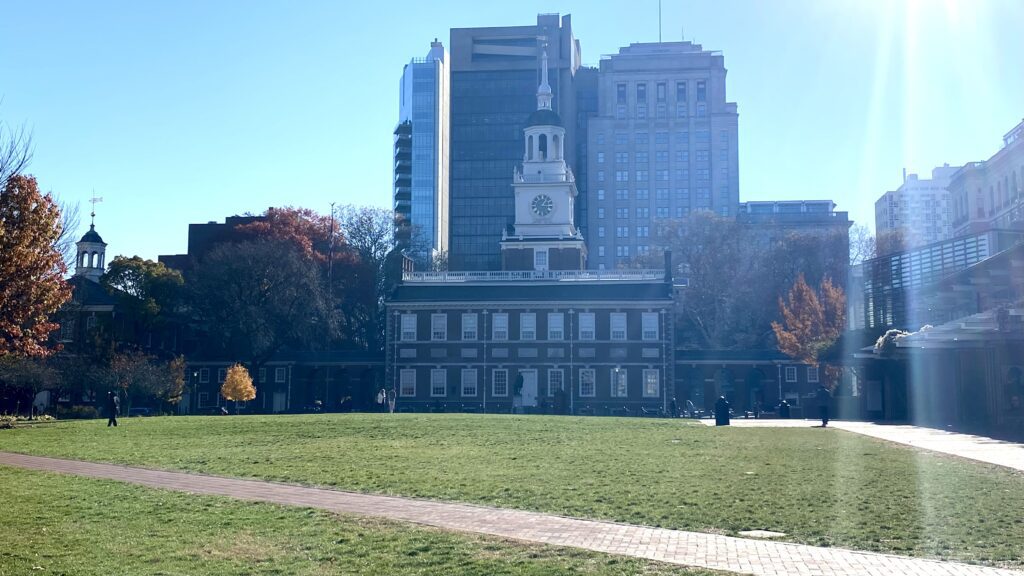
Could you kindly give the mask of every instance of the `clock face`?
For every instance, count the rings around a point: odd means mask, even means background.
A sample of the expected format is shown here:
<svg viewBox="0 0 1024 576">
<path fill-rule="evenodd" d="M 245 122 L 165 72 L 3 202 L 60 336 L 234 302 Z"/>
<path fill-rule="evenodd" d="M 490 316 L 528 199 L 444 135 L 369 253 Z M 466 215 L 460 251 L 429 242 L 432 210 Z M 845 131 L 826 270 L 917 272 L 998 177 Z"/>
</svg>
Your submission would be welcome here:
<svg viewBox="0 0 1024 576">
<path fill-rule="evenodd" d="M 542 217 L 547 216 L 552 212 L 554 205 L 553 201 L 547 194 L 539 194 L 532 199 L 530 206 L 533 213 Z"/>
</svg>

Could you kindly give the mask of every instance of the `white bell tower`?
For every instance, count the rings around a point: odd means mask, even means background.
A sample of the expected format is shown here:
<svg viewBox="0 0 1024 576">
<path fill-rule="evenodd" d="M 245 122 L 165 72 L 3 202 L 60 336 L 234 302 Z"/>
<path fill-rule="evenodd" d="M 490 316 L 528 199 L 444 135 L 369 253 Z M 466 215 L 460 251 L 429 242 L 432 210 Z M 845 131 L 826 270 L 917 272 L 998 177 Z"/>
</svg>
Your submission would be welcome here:
<svg viewBox="0 0 1024 576">
<path fill-rule="evenodd" d="M 504 267 L 509 270 L 540 269 L 576 270 L 582 269 L 586 251 L 581 234 L 574 224 L 575 199 L 578 194 L 573 174 L 565 160 L 565 130 L 558 114 L 552 110 L 552 91 L 548 81 L 548 51 L 543 50 L 541 58 L 541 81 L 537 93 L 537 110 L 530 115 L 524 129 L 525 151 L 521 170 L 514 170 L 513 185 L 515 197 L 515 221 L 513 231 L 504 235 L 502 245 Z"/>
<path fill-rule="evenodd" d="M 90 201 L 94 206 L 90 214 L 91 219 L 90 228 L 76 244 L 77 250 L 75 276 L 82 276 L 98 283 L 105 270 L 105 249 L 107 245 L 95 230 L 94 222 L 95 214 L 95 204 L 103 199 L 94 197 Z"/>
</svg>

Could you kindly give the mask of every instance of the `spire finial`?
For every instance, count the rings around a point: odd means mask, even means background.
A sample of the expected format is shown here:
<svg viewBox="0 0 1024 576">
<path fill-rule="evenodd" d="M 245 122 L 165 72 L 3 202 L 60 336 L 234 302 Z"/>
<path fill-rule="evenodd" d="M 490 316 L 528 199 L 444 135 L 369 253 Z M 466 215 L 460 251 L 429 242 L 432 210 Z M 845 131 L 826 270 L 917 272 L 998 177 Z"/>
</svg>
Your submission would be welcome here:
<svg viewBox="0 0 1024 576">
<path fill-rule="evenodd" d="M 90 230 L 94 229 L 95 209 L 95 205 L 100 202 L 104 199 L 95 195 L 95 191 L 93 190 L 92 196 L 89 201 L 92 205 L 92 209 L 90 215 Z"/>
<path fill-rule="evenodd" d="M 552 91 L 548 81 L 548 58 L 546 48 L 546 41 L 542 46 L 542 67 L 541 83 L 537 91 L 538 107 L 539 110 L 551 110 Z"/>
</svg>

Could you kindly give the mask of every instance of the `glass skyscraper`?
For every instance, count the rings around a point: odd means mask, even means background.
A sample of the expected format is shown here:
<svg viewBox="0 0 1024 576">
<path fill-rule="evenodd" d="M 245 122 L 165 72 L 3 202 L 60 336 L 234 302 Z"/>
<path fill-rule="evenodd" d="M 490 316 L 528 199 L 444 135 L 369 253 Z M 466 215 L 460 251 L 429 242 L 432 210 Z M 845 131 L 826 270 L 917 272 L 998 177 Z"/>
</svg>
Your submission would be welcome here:
<svg viewBox="0 0 1024 576">
<path fill-rule="evenodd" d="M 512 172 L 523 160 L 523 129 L 530 114 L 536 110 L 536 91 L 540 76 L 540 53 L 546 48 L 550 61 L 550 83 L 554 96 L 552 107 L 566 122 L 566 151 L 576 151 L 576 98 L 573 85 L 580 58 L 579 44 L 572 35 L 570 15 L 542 14 L 537 17 L 537 24 L 529 26 L 451 29 L 451 171 L 450 186 L 451 212 L 449 268 L 453 270 L 498 270 L 501 266 L 499 246 L 503 233 L 515 218 Z M 575 152 L 567 153 L 571 167 L 575 167 Z"/>
<path fill-rule="evenodd" d="M 399 121 L 395 130 L 394 157 L 394 208 L 396 219 L 396 241 L 423 264 L 447 252 L 449 233 L 448 198 L 449 176 L 449 79 L 447 54 L 442 43 L 435 40 L 426 58 L 416 58 L 405 66 L 401 80 L 400 94 Z"/>
</svg>

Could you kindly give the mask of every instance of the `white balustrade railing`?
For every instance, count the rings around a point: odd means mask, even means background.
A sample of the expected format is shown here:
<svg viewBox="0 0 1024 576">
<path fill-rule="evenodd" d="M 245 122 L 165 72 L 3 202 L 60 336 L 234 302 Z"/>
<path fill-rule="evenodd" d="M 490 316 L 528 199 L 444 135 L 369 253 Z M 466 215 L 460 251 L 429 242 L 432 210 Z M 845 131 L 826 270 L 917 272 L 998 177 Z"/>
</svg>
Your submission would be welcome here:
<svg viewBox="0 0 1024 576">
<path fill-rule="evenodd" d="M 562 282 L 585 281 L 664 281 L 664 271 L 653 269 L 637 269 L 633 270 L 596 270 L 574 271 L 491 271 L 437 272 L 403 272 L 403 281 L 413 283 L 461 283 L 527 281 L 555 281 Z"/>
</svg>

